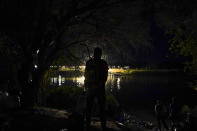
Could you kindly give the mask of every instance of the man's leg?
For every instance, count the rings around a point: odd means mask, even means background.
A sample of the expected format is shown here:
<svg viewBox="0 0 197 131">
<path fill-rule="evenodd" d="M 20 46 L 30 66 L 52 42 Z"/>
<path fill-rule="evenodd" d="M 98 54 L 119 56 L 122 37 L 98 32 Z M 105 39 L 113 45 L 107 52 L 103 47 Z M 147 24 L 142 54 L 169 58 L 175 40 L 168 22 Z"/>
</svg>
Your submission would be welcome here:
<svg viewBox="0 0 197 131">
<path fill-rule="evenodd" d="M 94 99 L 93 93 L 92 95 L 91 92 L 88 92 L 87 95 L 87 99 L 86 112 L 85 114 L 86 118 L 86 128 L 89 128 L 90 127 L 91 119 L 91 112 Z"/>
<path fill-rule="evenodd" d="M 174 123 L 174 120 L 172 116 L 170 118 L 170 127 L 173 131 L 175 127 Z"/>
<path fill-rule="evenodd" d="M 161 131 L 161 121 L 160 116 L 157 116 L 158 127 L 159 131 Z"/>
<path fill-rule="evenodd" d="M 102 94 L 98 96 L 98 100 L 100 109 L 100 118 L 102 129 L 105 130 L 106 128 L 106 114 L 105 110 L 106 100 L 105 95 Z"/>
<path fill-rule="evenodd" d="M 165 129 L 168 130 L 168 127 L 165 120 L 166 119 L 162 119 L 162 123 L 163 123 Z"/>
</svg>

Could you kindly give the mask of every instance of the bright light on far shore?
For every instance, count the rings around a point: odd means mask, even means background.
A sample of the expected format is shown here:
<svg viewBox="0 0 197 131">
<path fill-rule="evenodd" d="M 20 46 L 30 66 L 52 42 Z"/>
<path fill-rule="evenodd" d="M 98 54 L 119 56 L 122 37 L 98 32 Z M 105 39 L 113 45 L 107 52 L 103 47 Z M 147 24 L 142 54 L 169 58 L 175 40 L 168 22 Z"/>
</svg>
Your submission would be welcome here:
<svg viewBox="0 0 197 131">
<path fill-rule="evenodd" d="M 117 68 L 111 68 L 107 71 L 110 73 L 116 73 L 127 74 L 131 74 L 137 71 L 140 72 L 141 71 L 145 71 L 145 69 L 131 69 Z"/>
<path fill-rule="evenodd" d="M 59 70 L 62 71 L 73 71 L 77 70 L 84 71 L 85 70 L 85 66 L 77 66 L 79 67 L 75 66 L 62 66 L 62 68 L 61 66 Z"/>
<path fill-rule="evenodd" d="M 62 78 L 60 74 L 58 77 L 58 83 L 60 87 L 62 83 Z"/>
<path fill-rule="evenodd" d="M 36 65 L 33 66 L 37 69 L 39 67 Z"/>
<path fill-rule="evenodd" d="M 145 71 L 147 69 L 132 69 L 128 66 L 123 67 L 117 66 L 113 66 L 109 67 L 108 73 L 109 72 L 110 73 L 115 73 L 126 74 L 130 74 L 136 71 L 139 71 L 137 72 L 141 71 Z M 85 66 L 62 66 L 58 69 L 61 71 L 74 71 L 78 70 L 84 72 L 85 70 Z M 52 69 L 54 66 L 51 66 Z"/>
<path fill-rule="evenodd" d="M 38 54 L 39 53 L 39 49 L 35 52 Z"/>
<path fill-rule="evenodd" d="M 85 77 L 83 76 L 76 78 L 76 82 L 79 84 L 85 85 L 84 84 Z"/>
</svg>

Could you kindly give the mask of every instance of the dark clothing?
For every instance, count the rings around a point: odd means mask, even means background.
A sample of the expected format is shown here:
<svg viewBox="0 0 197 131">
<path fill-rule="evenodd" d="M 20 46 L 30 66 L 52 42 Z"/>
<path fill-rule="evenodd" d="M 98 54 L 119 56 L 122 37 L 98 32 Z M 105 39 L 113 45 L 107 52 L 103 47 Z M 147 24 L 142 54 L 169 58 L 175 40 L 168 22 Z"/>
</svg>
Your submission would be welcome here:
<svg viewBox="0 0 197 131">
<path fill-rule="evenodd" d="M 100 117 L 101 123 L 103 130 L 106 126 L 105 108 L 106 99 L 105 96 L 105 83 L 107 79 L 108 71 L 108 66 L 106 62 L 104 60 L 100 59 L 91 59 L 86 63 L 85 76 L 85 87 L 87 91 L 87 102 L 86 115 L 87 127 L 89 127 L 91 120 L 91 112 L 93 104 L 95 98 L 97 98 L 99 105 L 100 113 Z"/>
<path fill-rule="evenodd" d="M 168 130 L 168 126 L 167 126 L 165 118 L 163 118 L 159 116 L 157 116 L 158 127 L 161 131 L 161 124 L 163 124 L 164 128 Z"/>
<path fill-rule="evenodd" d="M 103 128 L 105 128 L 106 124 L 106 120 L 105 107 L 106 102 L 105 91 L 102 89 L 98 88 L 96 89 L 88 89 L 87 94 L 87 105 L 86 114 L 87 126 L 89 126 L 91 122 L 91 112 L 93 105 L 95 97 L 96 98 L 97 98 L 99 106 L 100 114 L 100 119 L 102 127 Z"/>
<path fill-rule="evenodd" d="M 178 121 L 178 114 L 177 105 L 174 104 L 176 103 L 170 103 L 169 106 L 169 117 L 171 124 L 171 128 L 174 129 L 177 121 Z"/>
<path fill-rule="evenodd" d="M 91 88 L 96 87 L 103 88 L 105 87 L 105 83 L 107 79 L 108 71 L 108 66 L 106 62 L 107 61 L 105 61 L 101 59 L 91 59 L 86 62 L 85 77 L 85 87 L 87 88 Z"/>
<path fill-rule="evenodd" d="M 168 127 L 166 123 L 167 114 L 167 110 L 165 106 L 162 104 L 156 104 L 155 107 L 155 111 L 157 119 L 158 125 L 158 127 L 161 131 L 161 124 L 163 124 L 164 128 L 168 130 Z"/>
</svg>

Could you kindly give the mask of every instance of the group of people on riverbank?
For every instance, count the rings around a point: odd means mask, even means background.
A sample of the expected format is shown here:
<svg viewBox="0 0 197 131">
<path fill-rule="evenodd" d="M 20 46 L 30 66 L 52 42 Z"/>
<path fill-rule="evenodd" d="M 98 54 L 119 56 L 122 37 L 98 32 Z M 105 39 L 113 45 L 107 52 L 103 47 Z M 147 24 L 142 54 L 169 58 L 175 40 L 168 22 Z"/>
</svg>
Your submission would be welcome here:
<svg viewBox="0 0 197 131">
<path fill-rule="evenodd" d="M 161 131 L 162 127 L 163 127 L 167 130 L 171 129 L 171 130 L 175 131 L 176 129 L 176 127 L 180 117 L 180 108 L 175 101 L 175 97 L 173 97 L 169 100 L 171 101 L 167 104 L 163 104 L 165 103 L 160 100 L 156 100 L 156 103 L 154 109 L 155 112 L 158 125 L 158 130 Z M 168 126 L 167 121 L 169 121 L 169 125 Z"/>
<path fill-rule="evenodd" d="M 102 49 L 98 47 L 94 49 L 94 54 L 93 58 L 91 58 L 86 62 L 85 73 L 85 81 L 84 81 L 86 92 L 86 98 L 87 96 L 86 105 L 85 117 L 86 121 L 86 128 L 88 131 L 90 126 L 91 120 L 91 112 L 94 100 L 94 98 L 97 98 L 99 104 L 100 114 L 101 126 L 103 130 L 106 130 L 106 113 L 105 108 L 106 104 L 105 85 L 107 79 L 108 73 L 108 65 L 106 61 L 102 59 L 101 60 L 102 53 Z M 169 130 L 166 120 L 168 118 L 170 121 L 170 126 L 173 131 L 176 127 L 176 123 L 178 118 L 178 107 L 175 102 L 175 98 L 173 96 L 167 106 L 159 100 L 158 99 L 155 105 L 155 111 L 158 123 L 158 129 L 161 131 L 161 127 L 163 126 L 166 130 Z"/>
</svg>

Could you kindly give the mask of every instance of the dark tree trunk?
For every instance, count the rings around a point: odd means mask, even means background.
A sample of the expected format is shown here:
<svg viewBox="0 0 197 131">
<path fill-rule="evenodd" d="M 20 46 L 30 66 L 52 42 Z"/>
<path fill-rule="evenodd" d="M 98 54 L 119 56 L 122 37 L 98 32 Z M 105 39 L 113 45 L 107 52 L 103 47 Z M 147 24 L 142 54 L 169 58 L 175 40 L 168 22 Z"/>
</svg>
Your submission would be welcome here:
<svg viewBox="0 0 197 131">
<path fill-rule="evenodd" d="M 26 73 L 32 73 L 32 80 L 28 80 L 30 79 L 25 75 L 24 70 L 22 75 L 21 73 L 21 76 L 22 80 L 20 81 L 22 94 L 21 99 L 21 106 L 25 108 L 27 107 L 31 108 L 32 107 L 37 103 L 38 103 L 38 94 L 40 87 L 41 89 L 40 84 L 43 78 L 44 72 L 44 70 L 40 71 L 38 71 L 28 72 Z"/>
<path fill-rule="evenodd" d="M 34 99 L 34 104 L 36 104 L 40 103 L 38 99 L 38 97 L 39 89 L 42 88 L 41 85 L 42 79 L 43 81 L 44 74 L 46 70 L 47 69 L 41 68 L 36 69 L 38 70 L 35 69 L 32 73 L 32 85 L 33 91 L 34 95 L 33 93 Z"/>
<path fill-rule="evenodd" d="M 29 107 L 33 107 L 34 103 L 33 92 L 32 79 L 31 75 L 32 75 L 33 64 L 32 64 L 33 62 L 31 58 L 32 57 L 27 57 L 22 66 L 21 67 L 20 71 L 19 69 L 18 77 L 19 83 L 21 87 L 21 107 L 24 108 Z"/>
<path fill-rule="evenodd" d="M 20 71 L 19 78 L 20 80 L 19 81 L 21 88 L 21 94 L 22 92 L 21 97 L 21 107 L 22 107 L 24 108 L 33 106 L 32 87 L 32 83 L 29 79 L 28 73 L 29 74 L 28 70 L 22 70 L 24 71 Z"/>
</svg>

